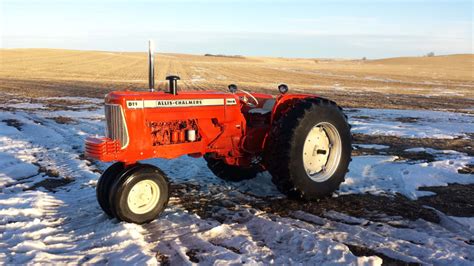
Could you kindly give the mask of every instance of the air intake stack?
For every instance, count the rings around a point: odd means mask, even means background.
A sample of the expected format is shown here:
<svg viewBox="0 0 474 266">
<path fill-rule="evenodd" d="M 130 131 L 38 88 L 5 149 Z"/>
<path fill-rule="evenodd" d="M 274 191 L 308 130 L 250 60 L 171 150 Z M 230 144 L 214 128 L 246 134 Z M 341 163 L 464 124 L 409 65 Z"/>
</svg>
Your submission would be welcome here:
<svg viewBox="0 0 474 266">
<path fill-rule="evenodd" d="M 180 77 L 176 75 L 169 75 L 171 76 L 167 76 L 166 79 L 167 80 L 169 81 L 169 93 L 175 95 L 177 95 L 177 91 L 178 87 L 177 85 L 177 81 L 180 80 Z"/>
</svg>

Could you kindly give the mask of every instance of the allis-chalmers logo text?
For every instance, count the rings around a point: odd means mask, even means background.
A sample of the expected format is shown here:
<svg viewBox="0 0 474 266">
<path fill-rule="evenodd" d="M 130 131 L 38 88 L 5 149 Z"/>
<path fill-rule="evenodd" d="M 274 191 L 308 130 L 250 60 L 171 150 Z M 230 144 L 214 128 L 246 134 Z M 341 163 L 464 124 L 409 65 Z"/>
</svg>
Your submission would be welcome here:
<svg viewBox="0 0 474 266">
<path fill-rule="evenodd" d="M 163 100 L 161 101 L 156 101 L 156 106 L 177 106 L 202 105 L 203 105 L 202 100 L 169 100 L 167 101 Z"/>
</svg>

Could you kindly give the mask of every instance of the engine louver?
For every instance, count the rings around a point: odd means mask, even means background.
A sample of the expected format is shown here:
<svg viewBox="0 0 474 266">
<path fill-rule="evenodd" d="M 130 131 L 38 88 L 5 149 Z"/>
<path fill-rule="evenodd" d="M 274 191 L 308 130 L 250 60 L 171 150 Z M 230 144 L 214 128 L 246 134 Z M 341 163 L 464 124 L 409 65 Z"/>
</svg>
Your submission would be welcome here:
<svg viewBox="0 0 474 266">
<path fill-rule="evenodd" d="M 105 106 L 105 114 L 107 126 L 106 131 L 106 136 L 111 139 L 120 141 L 121 149 L 123 149 L 128 146 L 129 140 L 128 132 L 124 115 L 121 105 L 107 104 Z"/>
</svg>

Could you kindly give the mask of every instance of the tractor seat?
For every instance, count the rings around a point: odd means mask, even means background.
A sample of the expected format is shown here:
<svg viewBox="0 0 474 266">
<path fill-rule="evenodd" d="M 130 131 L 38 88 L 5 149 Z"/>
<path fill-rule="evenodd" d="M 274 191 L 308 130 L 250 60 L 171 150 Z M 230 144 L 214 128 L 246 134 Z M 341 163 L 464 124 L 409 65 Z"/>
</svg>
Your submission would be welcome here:
<svg viewBox="0 0 474 266">
<path fill-rule="evenodd" d="M 248 111 L 249 114 L 256 114 L 265 115 L 271 113 L 276 101 L 275 99 L 270 99 L 266 100 L 262 107 L 263 108 L 255 108 Z"/>
</svg>

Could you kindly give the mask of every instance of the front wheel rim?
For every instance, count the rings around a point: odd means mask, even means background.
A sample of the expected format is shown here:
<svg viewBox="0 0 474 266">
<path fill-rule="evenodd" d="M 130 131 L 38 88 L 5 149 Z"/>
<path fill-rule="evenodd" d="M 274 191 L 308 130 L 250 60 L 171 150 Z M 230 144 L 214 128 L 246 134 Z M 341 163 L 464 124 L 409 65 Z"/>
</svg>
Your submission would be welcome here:
<svg viewBox="0 0 474 266">
<path fill-rule="evenodd" d="M 127 199 L 127 204 L 130 211 L 136 214 L 144 214 L 149 212 L 155 208 L 158 203 L 160 196 L 160 189 L 157 183 L 151 180 L 143 180 L 133 185 L 133 186 L 128 194 Z"/>
<path fill-rule="evenodd" d="M 337 169 L 341 159 L 342 147 L 341 138 L 338 131 L 335 126 L 327 122 L 320 122 L 313 127 L 308 133 L 304 143 L 302 155 L 303 159 L 303 163 L 305 171 L 310 179 L 316 182 L 324 182 L 331 178 Z"/>
</svg>

